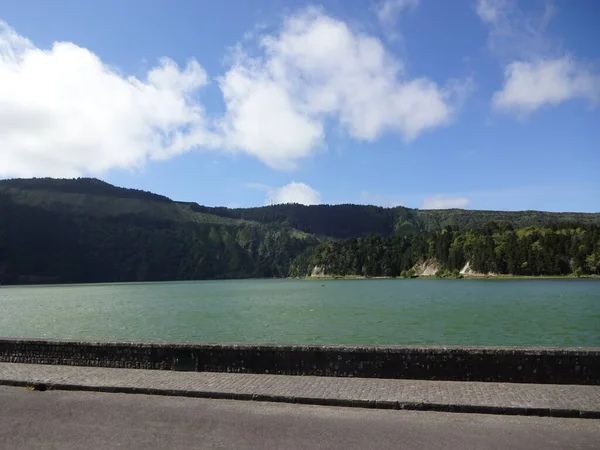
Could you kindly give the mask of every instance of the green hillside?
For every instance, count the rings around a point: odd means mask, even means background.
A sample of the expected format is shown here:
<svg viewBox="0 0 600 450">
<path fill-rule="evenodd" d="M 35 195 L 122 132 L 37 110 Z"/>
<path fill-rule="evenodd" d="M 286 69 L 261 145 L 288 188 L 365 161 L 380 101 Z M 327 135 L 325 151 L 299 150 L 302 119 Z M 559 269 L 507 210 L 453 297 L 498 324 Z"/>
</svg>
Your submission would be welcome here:
<svg viewBox="0 0 600 450">
<path fill-rule="evenodd" d="M 0 281 L 4 284 L 183 280 L 225 278 L 302 276 L 320 264 L 339 274 L 397 275 L 419 261 L 434 256 L 446 267 L 453 269 L 476 255 L 476 266 L 507 270 L 508 264 L 498 253 L 507 248 L 504 241 L 519 237 L 519 271 L 526 274 L 562 273 L 578 269 L 584 273 L 596 272 L 597 228 L 600 214 L 447 210 L 423 211 L 401 207 L 393 208 L 359 205 L 327 205 L 307 206 L 291 204 L 239 209 L 206 207 L 195 203 L 179 202 L 154 193 L 117 187 L 96 179 L 44 179 L 0 180 Z M 533 232 L 522 232 L 524 227 L 535 227 Z"/>
<path fill-rule="evenodd" d="M 104 218 L 130 216 L 152 220 L 161 220 L 179 222 L 186 222 L 190 221 L 203 223 L 236 224 L 242 221 L 200 212 L 194 212 L 192 204 L 174 201 L 164 196 L 134 189 L 119 188 L 102 181 L 88 178 L 74 179 L 44 179 L 17 179 L 0 181 L 0 194 L 16 205 L 26 206 L 50 212 L 57 213 L 71 214 L 77 216 L 86 215 Z"/>
<path fill-rule="evenodd" d="M 0 281 L 5 284 L 26 283 L 59 283 L 122 281 L 146 281 L 287 276 L 290 263 L 295 257 L 318 242 L 311 236 L 285 226 L 234 219 L 198 212 L 194 204 L 173 201 L 165 197 L 146 192 L 120 188 L 93 179 L 63 180 L 42 179 L 38 180 L 0 180 Z"/>
<path fill-rule="evenodd" d="M 321 243 L 311 251 L 294 261 L 291 273 L 298 276 L 306 276 L 317 268 L 319 273 L 329 276 L 405 277 L 424 273 L 426 266 L 430 275 L 458 277 L 461 271 L 476 275 L 486 274 L 528 276 L 600 275 L 600 224 L 571 225 L 557 224 L 547 227 L 513 228 L 510 224 L 491 222 L 482 227 L 474 229 L 447 227 L 441 231 L 419 233 L 408 236 L 381 236 L 371 235 L 365 238 L 352 238 Z"/>
<path fill-rule="evenodd" d="M 479 228 L 492 221 L 509 223 L 516 228 L 531 226 L 546 226 L 571 223 L 587 224 L 600 223 L 600 213 L 562 213 L 531 211 L 508 212 L 504 211 L 461 210 L 457 209 L 443 210 L 419 210 L 402 207 L 388 208 L 366 205 L 323 205 L 307 206 L 295 204 L 283 204 L 253 208 L 236 209 L 205 207 L 199 207 L 199 211 L 222 217 L 251 220 L 263 223 L 271 223 L 284 224 L 312 234 L 337 238 L 364 237 L 370 234 L 391 235 L 402 235 L 425 231 L 440 231 L 447 226 L 455 226 L 461 228 Z"/>
</svg>

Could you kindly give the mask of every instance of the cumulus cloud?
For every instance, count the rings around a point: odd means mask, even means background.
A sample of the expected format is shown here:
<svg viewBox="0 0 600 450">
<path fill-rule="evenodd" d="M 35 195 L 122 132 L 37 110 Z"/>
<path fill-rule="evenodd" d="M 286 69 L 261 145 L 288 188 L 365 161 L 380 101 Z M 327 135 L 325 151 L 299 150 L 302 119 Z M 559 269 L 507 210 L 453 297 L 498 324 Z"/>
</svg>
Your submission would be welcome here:
<svg viewBox="0 0 600 450">
<path fill-rule="evenodd" d="M 443 195 L 434 195 L 425 197 L 421 206 L 420 209 L 448 209 L 457 208 L 464 209 L 468 207 L 471 202 L 468 198 L 462 197 L 454 197 Z"/>
<path fill-rule="evenodd" d="M 292 182 L 287 185 L 269 190 L 266 200 L 266 204 L 274 204 L 297 203 L 305 205 L 315 205 L 321 203 L 321 194 L 311 187 L 306 184 L 298 182 Z"/>
<path fill-rule="evenodd" d="M 57 42 L 47 49 L 39 48 L 0 21 L 0 176 L 76 176 L 84 174 L 101 174 L 112 169 L 140 168 L 150 160 L 166 159 L 197 148 L 246 153 L 259 159 L 274 169 L 293 170 L 301 160 L 324 148 L 326 124 L 336 123 L 353 139 L 372 142 L 386 132 L 397 133 L 408 141 L 427 131 L 451 122 L 468 83 L 451 81 L 442 87 L 428 78 L 410 78 L 404 71 L 402 62 L 389 54 L 378 39 L 352 29 L 344 22 L 326 15 L 320 9 L 308 8 L 288 17 L 276 33 L 264 35 L 258 40 L 258 56 L 252 56 L 240 46 L 226 72 L 217 79 L 226 106 L 222 117 L 208 117 L 197 96 L 209 82 L 207 74 L 198 61 L 192 59 L 183 68 L 165 57 L 143 77 L 128 76 L 109 66 L 91 51 L 68 42 Z"/>
<path fill-rule="evenodd" d="M 495 109 L 507 112 L 513 112 L 521 115 L 530 113 L 545 105 L 555 105 L 571 99 L 580 98 L 587 100 L 594 105 L 600 97 L 600 76 L 591 72 L 582 64 L 567 56 L 558 59 L 541 60 L 533 62 L 513 62 L 506 67 L 503 89 L 494 94 L 492 103 Z"/>
<path fill-rule="evenodd" d="M 206 132 L 204 111 L 192 98 L 193 94 L 207 83 L 207 75 L 198 62 L 192 59 L 183 69 L 167 58 L 148 72 L 145 79 L 124 76 L 106 65 L 92 52 L 68 42 L 57 42 L 48 50 L 36 48 L 29 40 L 19 35 L 5 23 L 0 22 L 0 167 L 0 176 L 35 176 L 39 175 L 74 176 L 84 173 L 100 174 L 111 168 L 141 167 L 148 159 L 168 158 L 187 150 L 192 145 L 206 145 L 215 140 L 214 136 Z"/>
<path fill-rule="evenodd" d="M 324 136 L 323 123 L 304 112 L 283 84 L 274 79 L 265 68 L 242 56 L 236 63 L 220 80 L 220 85 L 227 108 L 227 114 L 221 124 L 226 146 L 231 148 L 246 151 L 273 168 L 286 170 L 295 168 L 298 159 L 309 155 L 321 142 Z"/>
<path fill-rule="evenodd" d="M 377 38 L 352 30 L 346 23 L 326 15 L 319 9 L 309 8 L 287 18 L 278 33 L 264 36 L 258 44 L 264 55 L 253 58 L 239 48 L 233 66 L 219 81 L 224 96 L 228 114 L 222 125 L 229 146 L 234 149 L 243 147 L 274 168 L 293 168 L 299 159 L 306 157 L 323 144 L 325 119 L 334 119 L 355 139 L 366 141 L 376 140 L 385 132 L 396 132 L 409 141 L 426 131 L 450 122 L 455 111 L 455 98 L 461 90 L 459 84 L 453 82 L 442 88 L 427 78 L 410 78 L 404 73 L 402 63 L 389 54 Z"/>
<path fill-rule="evenodd" d="M 531 113 L 545 105 L 557 105 L 569 100 L 578 98 L 588 100 L 593 106 L 600 98 L 600 76 L 584 64 L 566 53 L 558 53 L 545 34 L 545 30 L 556 10 L 552 3 L 546 2 L 543 10 L 537 14 L 532 13 L 526 14 L 516 7 L 514 0 L 477 0 L 476 11 L 481 20 L 489 26 L 490 30 L 489 44 L 492 51 L 503 57 L 508 57 L 504 70 L 504 81 L 502 89 L 493 94 L 492 107 L 497 111 L 523 116 Z"/>
</svg>

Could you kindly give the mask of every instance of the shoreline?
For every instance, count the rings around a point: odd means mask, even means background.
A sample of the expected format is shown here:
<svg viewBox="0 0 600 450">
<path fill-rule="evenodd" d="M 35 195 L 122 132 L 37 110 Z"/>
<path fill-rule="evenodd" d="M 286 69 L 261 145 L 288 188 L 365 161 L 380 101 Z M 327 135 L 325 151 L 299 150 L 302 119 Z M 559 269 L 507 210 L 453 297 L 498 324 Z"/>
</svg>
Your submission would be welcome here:
<svg viewBox="0 0 600 450">
<path fill-rule="evenodd" d="M 501 274 L 493 275 L 465 275 L 461 277 L 438 277 L 434 275 L 425 275 L 408 278 L 387 276 L 382 276 L 370 277 L 359 275 L 331 276 L 280 277 L 266 278 L 221 278 L 186 280 L 141 281 L 116 281 L 97 282 L 89 283 L 85 282 L 81 283 L 23 284 L 0 284 L 0 288 L 33 287 L 39 288 L 48 287 L 66 287 L 89 286 L 120 285 L 162 283 L 184 283 L 230 281 L 267 280 L 296 280 L 319 281 L 354 280 L 407 280 L 412 279 L 443 280 L 492 280 L 496 279 L 509 280 L 534 280 L 541 279 L 550 280 L 554 279 L 559 280 L 567 279 L 596 280 L 600 280 L 600 275 L 583 275 L 578 277 L 574 275 L 529 276 L 524 276 Z"/>
<path fill-rule="evenodd" d="M 398 280 L 421 279 L 426 279 L 430 280 L 434 279 L 445 280 L 492 280 L 496 279 L 509 280 L 532 280 L 543 279 L 550 280 L 554 279 L 559 280 L 566 279 L 579 280 L 600 280 L 600 275 L 583 275 L 578 277 L 574 275 L 563 275 L 525 276 L 503 274 L 499 275 L 467 275 L 460 277 L 438 277 L 434 275 L 420 276 L 409 278 L 387 276 L 369 277 L 357 275 L 335 276 L 315 276 L 299 277 L 294 279 L 301 279 L 315 281 L 321 280 L 324 281 L 347 280 L 376 280 L 385 279 Z"/>
</svg>

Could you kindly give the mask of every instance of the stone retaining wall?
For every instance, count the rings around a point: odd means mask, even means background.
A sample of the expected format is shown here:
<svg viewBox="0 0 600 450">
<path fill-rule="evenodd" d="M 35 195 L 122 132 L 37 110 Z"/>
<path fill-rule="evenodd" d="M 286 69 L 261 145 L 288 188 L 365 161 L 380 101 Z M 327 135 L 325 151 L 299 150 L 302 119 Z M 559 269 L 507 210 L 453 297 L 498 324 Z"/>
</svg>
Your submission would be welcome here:
<svg viewBox="0 0 600 450">
<path fill-rule="evenodd" d="M 272 345 L 117 342 L 86 342 L 59 340 L 0 339 L 0 362 L 173 370 L 285 374 L 293 375 L 342 376 L 352 377 L 471 381 L 600 385 L 600 348 L 441 347 L 318 346 L 294 346 Z"/>
</svg>

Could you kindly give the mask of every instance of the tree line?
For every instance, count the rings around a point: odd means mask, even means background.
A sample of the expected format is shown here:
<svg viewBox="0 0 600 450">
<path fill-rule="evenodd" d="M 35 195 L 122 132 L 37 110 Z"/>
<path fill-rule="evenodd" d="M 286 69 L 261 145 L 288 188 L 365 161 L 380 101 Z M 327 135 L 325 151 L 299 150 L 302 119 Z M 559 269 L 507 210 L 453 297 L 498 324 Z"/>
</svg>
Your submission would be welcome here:
<svg viewBox="0 0 600 450">
<path fill-rule="evenodd" d="M 41 190 L 62 193 L 98 195 L 120 198 L 129 198 L 168 203 L 173 201 L 168 197 L 139 189 L 125 188 L 115 186 L 101 180 L 94 178 L 83 177 L 71 179 L 46 178 L 12 179 L 0 180 L 0 188 L 10 188 L 30 190 Z"/>
<path fill-rule="evenodd" d="M 468 263 L 476 272 L 535 276 L 540 275 L 599 274 L 600 214 L 444 210 L 426 211 L 358 205 L 325 205 L 305 206 L 292 204 L 240 209 L 215 208 L 173 201 L 166 197 L 140 190 L 119 188 L 99 180 L 87 178 L 69 180 L 29 179 L 0 180 L 0 282 L 4 284 L 187 280 L 227 278 L 307 276 L 316 265 L 330 275 L 409 276 L 415 265 L 432 260 L 439 266 L 441 275 L 456 274 Z"/>
<path fill-rule="evenodd" d="M 551 226 L 558 223 L 567 225 L 572 223 L 581 224 L 600 224 L 600 213 L 563 213 L 532 211 L 492 211 L 452 209 L 446 210 L 418 210 L 400 206 L 391 208 L 368 205 L 345 204 L 335 205 L 317 205 L 281 204 L 252 208 L 241 208 L 233 209 L 221 207 L 210 207 L 193 204 L 192 209 L 198 212 L 235 219 L 240 219 L 288 226 L 311 234 L 339 239 L 356 238 L 364 238 L 371 234 L 384 236 L 416 234 L 422 232 L 438 232 L 447 227 L 456 227 L 462 229 L 475 229 L 480 228 L 491 222 L 511 224 L 514 228 L 522 228 L 530 226 Z"/>
<path fill-rule="evenodd" d="M 247 223 L 236 225 L 151 220 L 146 217 L 131 216 L 103 217 L 70 214 L 4 202 L 0 195 L 0 284 L 68 283 L 187 280 L 239 278 L 288 277 L 291 262 L 308 247 L 315 245 L 316 241 L 310 237 L 298 237 L 293 230 L 281 226 Z"/>
<path fill-rule="evenodd" d="M 468 264 L 474 272 L 517 275 L 522 276 L 585 275 L 600 275 L 600 225 L 590 224 L 556 224 L 546 227 L 533 226 L 517 229 L 507 223 L 490 222 L 481 228 L 466 230 L 448 226 L 439 232 L 420 233 L 406 236 L 386 236 L 370 235 L 366 237 L 325 242 L 299 256 L 292 266 L 291 271 L 294 276 L 306 276 L 315 266 L 320 268 L 327 274 L 335 276 L 357 275 L 364 276 L 404 276 L 418 264 L 427 261 L 434 261 L 439 267 L 440 275 L 456 274 Z"/>
</svg>

